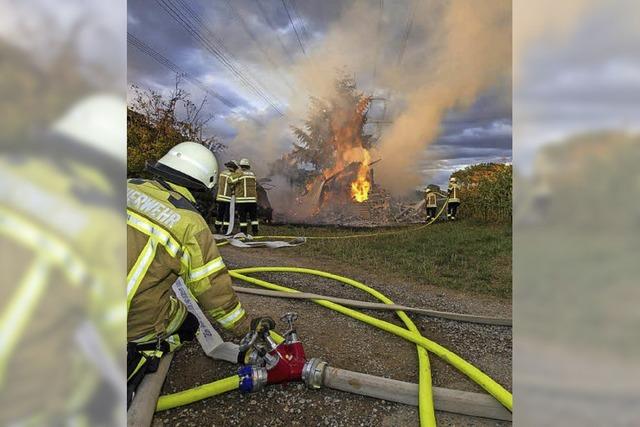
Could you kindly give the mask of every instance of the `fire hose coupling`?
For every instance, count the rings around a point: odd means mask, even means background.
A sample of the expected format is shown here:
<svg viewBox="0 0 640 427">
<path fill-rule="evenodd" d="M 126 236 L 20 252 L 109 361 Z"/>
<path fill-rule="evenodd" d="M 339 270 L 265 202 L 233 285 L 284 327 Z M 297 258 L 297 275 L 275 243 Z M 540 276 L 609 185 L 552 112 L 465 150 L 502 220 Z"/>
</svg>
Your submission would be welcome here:
<svg viewBox="0 0 640 427">
<path fill-rule="evenodd" d="M 239 390 L 246 393 L 260 391 L 267 383 L 267 372 L 266 368 L 247 365 L 238 368 L 238 374 L 240 378 L 239 385 Z"/>
<path fill-rule="evenodd" d="M 323 383 L 323 379 L 324 371 L 328 363 L 318 358 L 312 358 L 306 362 L 303 368 L 302 373 L 302 379 L 306 385 L 310 389 L 318 389 L 322 387 Z"/>
</svg>

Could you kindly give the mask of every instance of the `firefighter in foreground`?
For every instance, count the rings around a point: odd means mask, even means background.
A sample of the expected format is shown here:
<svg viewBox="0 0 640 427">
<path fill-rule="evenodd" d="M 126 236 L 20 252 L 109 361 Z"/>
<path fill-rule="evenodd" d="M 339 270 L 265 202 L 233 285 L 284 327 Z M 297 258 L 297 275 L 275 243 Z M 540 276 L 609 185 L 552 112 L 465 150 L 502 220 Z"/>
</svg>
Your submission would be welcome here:
<svg viewBox="0 0 640 427">
<path fill-rule="evenodd" d="M 238 207 L 240 219 L 240 229 L 243 234 L 248 234 L 248 226 L 250 221 L 253 235 L 258 235 L 257 202 L 257 187 L 255 174 L 250 169 L 250 161 L 245 158 L 240 161 L 241 174 L 235 180 L 235 199 Z"/>
<path fill-rule="evenodd" d="M 239 167 L 235 159 L 225 163 L 227 170 L 220 173 L 218 181 L 216 199 L 217 211 L 215 223 L 214 222 L 216 233 L 220 233 L 223 228 L 228 227 L 230 219 L 230 204 L 233 193 L 235 182 L 234 182 L 240 175 L 238 172 Z"/>
<path fill-rule="evenodd" d="M 448 198 L 449 196 L 447 207 L 447 219 L 454 220 L 456 219 L 457 211 L 460 204 L 459 193 L 459 189 L 456 177 L 451 177 L 448 188 Z"/>
<path fill-rule="evenodd" d="M 425 204 L 427 216 L 427 221 L 429 221 L 436 216 L 437 202 L 436 197 L 436 193 L 431 190 L 432 189 L 427 187 L 424 194 L 425 200 Z"/>
<path fill-rule="evenodd" d="M 122 226 L 121 203 L 121 178 L 125 172 L 125 143 L 120 130 L 124 128 L 125 100 L 102 93 L 80 100 L 46 132 L 34 132 L 34 139 L 28 139 L 0 154 L 0 247 L 3 279 L 0 294 L 0 426 L 26 426 L 117 425 L 124 391 L 122 385 L 125 317 L 121 296 L 121 254 L 125 244 L 119 233 L 113 233 Z"/>
<path fill-rule="evenodd" d="M 152 180 L 132 179 L 128 181 L 127 196 L 127 311 L 127 399 L 129 405 L 137 387 L 146 373 L 154 372 L 162 353 L 176 350 L 183 341 L 193 339 L 199 326 L 197 319 L 173 296 L 172 285 L 179 277 L 183 280 L 206 314 L 224 328 L 240 338 L 249 331 L 249 318 L 231 287 L 231 280 L 207 223 L 194 207 L 196 203 L 192 193 L 204 189 L 210 190 L 215 184 L 218 171 L 217 162 L 213 154 L 204 146 L 193 142 L 184 142 L 175 146 L 149 170 L 156 177 Z"/>
</svg>

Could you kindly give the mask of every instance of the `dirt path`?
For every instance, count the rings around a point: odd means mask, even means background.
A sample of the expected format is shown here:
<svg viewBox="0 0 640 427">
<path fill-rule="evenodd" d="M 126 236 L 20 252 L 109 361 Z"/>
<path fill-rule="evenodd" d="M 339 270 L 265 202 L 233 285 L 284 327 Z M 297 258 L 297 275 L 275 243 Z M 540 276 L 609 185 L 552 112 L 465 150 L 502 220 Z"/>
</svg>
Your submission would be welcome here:
<svg viewBox="0 0 640 427">
<path fill-rule="evenodd" d="M 278 426 L 299 425 L 363 426 L 378 425 L 385 426 L 418 425 L 418 412 L 416 408 L 326 389 L 310 391 L 298 384 L 283 386 L 274 386 L 255 394 L 245 395 L 235 392 L 158 414 L 154 420 L 154 426 L 167 425 L 195 426 L 206 425 Z M 299 315 L 297 329 L 309 356 L 322 358 L 334 366 L 375 375 L 413 382 L 417 382 L 417 361 L 415 347 L 401 339 L 306 301 L 285 300 L 242 294 L 241 299 L 252 315 L 268 315 L 277 320 L 286 311 L 296 311 Z M 511 302 L 486 296 L 472 296 L 422 283 L 412 283 L 369 273 L 325 258 L 301 258 L 295 256 L 295 249 L 242 249 L 224 247 L 221 252 L 229 268 L 256 266 L 300 266 L 319 269 L 357 279 L 383 292 L 397 303 L 446 311 L 511 317 Z M 507 388 L 511 390 L 512 342 L 511 328 L 477 325 L 417 316 L 411 316 L 424 335 L 453 351 L 474 364 Z M 188 345 L 177 353 L 162 394 L 174 392 L 210 382 L 235 373 L 235 366 L 207 358 L 196 343 Z M 371 297 L 356 289 L 314 276 L 276 273 L 255 276 L 301 290 L 357 299 L 374 301 Z M 478 386 L 435 356 L 430 356 L 434 385 L 468 391 L 483 392 Z M 509 424 L 496 421 L 437 412 L 438 425 L 492 426 Z M 380 318 L 397 323 L 392 313 L 371 312 Z M 278 321 L 278 328 L 283 331 L 284 325 Z"/>
</svg>

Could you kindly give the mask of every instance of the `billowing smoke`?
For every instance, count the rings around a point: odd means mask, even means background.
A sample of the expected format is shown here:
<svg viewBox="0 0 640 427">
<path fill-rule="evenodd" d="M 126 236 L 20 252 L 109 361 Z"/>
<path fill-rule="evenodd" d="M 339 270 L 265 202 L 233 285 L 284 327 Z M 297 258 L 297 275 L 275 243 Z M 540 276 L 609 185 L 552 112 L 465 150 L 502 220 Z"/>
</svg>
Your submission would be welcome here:
<svg viewBox="0 0 640 427">
<path fill-rule="evenodd" d="M 376 180 L 394 194 L 401 195 L 421 184 L 421 173 L 418 167 L 427 146 L 438 137 L 444 115 L 449 111 L 466 109 L 485 91 L 500 89 L 508 103 L 511 93 L 511 0 L 480 1 L 476 0 L 458 0 L 450 2 L 415 0 L 404 4 L 385 2 L 382 14 L 377 2 L 364 1 L 336 4 L 339 15 L 322 33 L 308 40 L 306 55 L 297 55 L 289 69 L 292 90 L 278 94 L 287 104 L 285 116 L 269 120 L 263 125 L 246 122 L 231 145 L 236 151 L 259 149 L 260 161 L 266 163 L 279 157 L 291 148 L 292 135 L 288 133 L 290 125 L 299 125 L 306 114 L 309 95 L 324 97 L 329 94 L 339 71 L 355 76 L 359 89 L 368 93 L 386 95 L 388 99 L 388 120 L 393 121 L 382 132 L 373 157 L 384 159 L 376 167 Z M 302 13 L 313 19 L 313 15 L 301 5 Z"/>
</svg>

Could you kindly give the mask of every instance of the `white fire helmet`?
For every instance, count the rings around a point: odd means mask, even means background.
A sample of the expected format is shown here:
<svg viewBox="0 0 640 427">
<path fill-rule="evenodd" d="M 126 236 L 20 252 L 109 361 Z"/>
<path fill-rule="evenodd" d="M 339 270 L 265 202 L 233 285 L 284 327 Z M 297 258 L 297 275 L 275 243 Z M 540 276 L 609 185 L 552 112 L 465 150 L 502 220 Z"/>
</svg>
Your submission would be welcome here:
<svg viewBox="0 0 640 427">
<path fill-rule="evenodd" d="M 210 189 L 216 184 L 218 172 L 218 163 L 213 153 L 206 146 L 193 142 L 182 142 L 169 150 L 163 157 L 158 160 L 158 163 L 164 165 L 182 173 L 200 182 Z"/>
<path fill-rule="evenodd" d="M 52 126 L 53 130 L 97 151 L 124 162 L 126 158 L 126 103 L 124 99 L 110 94 L 96 94 L 83 99 L 75 104 Z"/>
<path fill-rule="evenodd" d="M 429 189 L 428 186 L 425 190 L 426 193 L 430 193 L 432 191 L 430 187 Z"/>
<path fill-rule="evenodd" d="M 250 163 L 248 159 L 246 158 L 244 158 L 240 160 L 239 164 L 242 168 L 242 166 L 246 167 L 250 167 Z"/>
<path fill-rule="evenodd" d="M 456 183 L 457 181 L 458 180 L 454 177 L 451 177 L 450 180 L 451 183 Z"/>
</svg>

